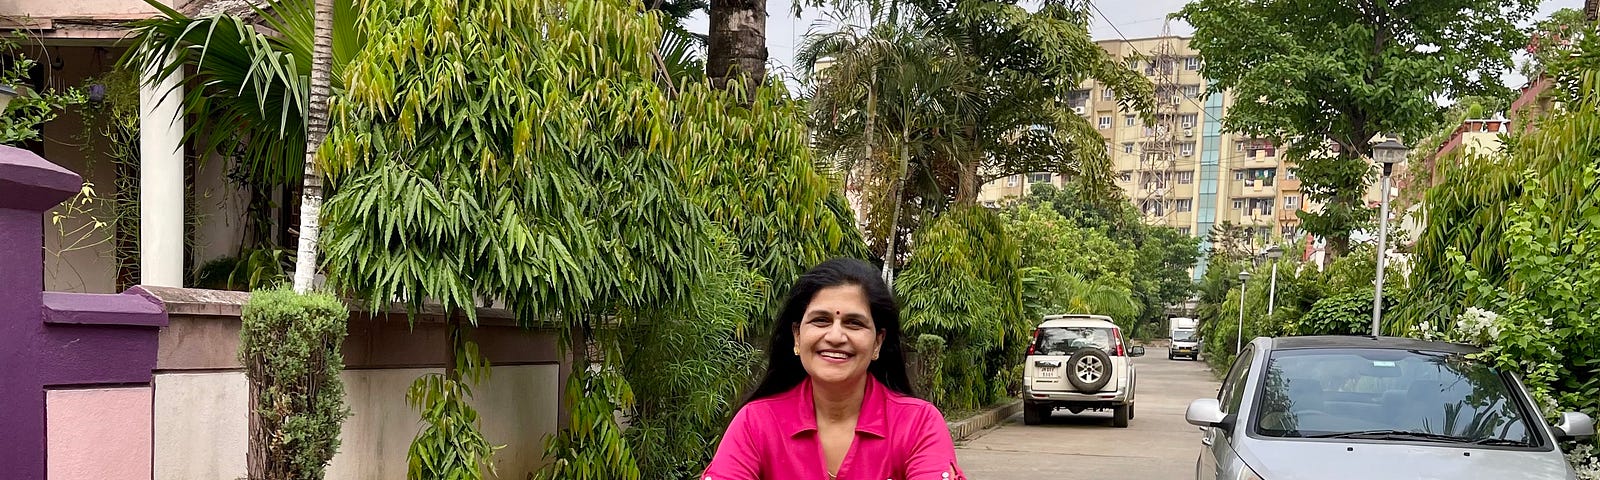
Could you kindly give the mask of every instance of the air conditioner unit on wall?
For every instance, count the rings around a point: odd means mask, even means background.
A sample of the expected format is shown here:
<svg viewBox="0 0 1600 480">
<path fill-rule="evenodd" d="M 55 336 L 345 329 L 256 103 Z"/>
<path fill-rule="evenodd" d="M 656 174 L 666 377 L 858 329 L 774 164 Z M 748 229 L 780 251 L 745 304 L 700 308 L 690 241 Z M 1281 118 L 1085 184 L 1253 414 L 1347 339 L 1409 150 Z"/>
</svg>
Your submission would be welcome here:
<svg viewBox="0 0 1600 480">
<path fill-rule="evenodd" d="M 1193 128 L 1185 127 L 1183 133 L 1185 137 L 1193 137 L 1194 133 L 1192 129 Z"/>
<path fill-rule="evenodd" d="M 1085 107 L 1081 106 L 1075 106 L 1077 107 L 1073 107 L 1074 114 L 1075 113 L 1079 115 L 1086 115 L 1086 111 Z"/>
</svg>

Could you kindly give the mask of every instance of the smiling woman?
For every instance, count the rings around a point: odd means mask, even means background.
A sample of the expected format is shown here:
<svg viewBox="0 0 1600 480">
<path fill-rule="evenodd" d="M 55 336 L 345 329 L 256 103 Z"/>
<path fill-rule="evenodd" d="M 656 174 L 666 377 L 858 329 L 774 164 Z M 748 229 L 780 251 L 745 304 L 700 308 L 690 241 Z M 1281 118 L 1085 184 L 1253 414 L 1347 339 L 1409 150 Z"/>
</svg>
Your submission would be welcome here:
<svg viewBox="0 0 1600 480">
<path fill-rule="evenodd" d="M 855 259 L 833 259 L 818 265 L 799 277 L 774 326 L 766 375 L 733 420 L 703 478 L 707 480 L 846 480 L 863 479 L 948 480 L 965 478 L 956 465 L 953 443 L 941 413 L 931 404 L 914 396 L 906 373 L 898 310 L 892 294 L 871 265 Z"/>
</svg>

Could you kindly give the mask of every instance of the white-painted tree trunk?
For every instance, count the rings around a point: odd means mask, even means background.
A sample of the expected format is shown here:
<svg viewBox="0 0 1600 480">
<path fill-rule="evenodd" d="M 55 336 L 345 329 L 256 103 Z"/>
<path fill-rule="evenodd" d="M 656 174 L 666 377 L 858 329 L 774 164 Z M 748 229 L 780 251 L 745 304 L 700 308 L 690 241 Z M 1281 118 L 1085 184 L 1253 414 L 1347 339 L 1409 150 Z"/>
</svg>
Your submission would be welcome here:
<svg viewBox="0 0 1600 480">
<path fill-rule="evenodd" d="M 321 172 L 315 163 L 317 152 L 328 130 L 328 99 L 331 88 L 330 76 L 332 49 L 333 0 L 316 0 L 314 6 L 314 37 L 307 124 L 306 154 L 300 216 L 299 237 L 293 286 L 295 292 L 304 293 L 312 289 L 317 269 L 318 242 L 320 238 L 320 213 L 323 197 Z"/>
</svg>

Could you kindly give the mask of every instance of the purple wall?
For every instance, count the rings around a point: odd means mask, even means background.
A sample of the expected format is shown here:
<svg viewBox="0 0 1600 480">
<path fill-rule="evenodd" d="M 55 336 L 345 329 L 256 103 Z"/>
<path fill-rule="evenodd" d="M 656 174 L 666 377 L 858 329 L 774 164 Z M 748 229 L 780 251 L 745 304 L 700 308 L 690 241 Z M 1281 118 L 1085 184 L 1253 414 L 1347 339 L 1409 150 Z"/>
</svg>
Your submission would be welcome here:
<svg viewBox="0 0 1600 480">
<path fill-rule="evenodd" d="M 156 335 L 168 319 L 160 302 L 137 287 L 119 296 L 43 292 L 43 213 L 77 192 L 82 178 L 25 150 L 0 145 L 0 366 L 0 434 L 0 464 L 5 466 L 7 477 L 22 480 L 44 480 L 46 476 L 45 391 L 51 387 L 151 384 L 157 346 Z"/>
</svg>

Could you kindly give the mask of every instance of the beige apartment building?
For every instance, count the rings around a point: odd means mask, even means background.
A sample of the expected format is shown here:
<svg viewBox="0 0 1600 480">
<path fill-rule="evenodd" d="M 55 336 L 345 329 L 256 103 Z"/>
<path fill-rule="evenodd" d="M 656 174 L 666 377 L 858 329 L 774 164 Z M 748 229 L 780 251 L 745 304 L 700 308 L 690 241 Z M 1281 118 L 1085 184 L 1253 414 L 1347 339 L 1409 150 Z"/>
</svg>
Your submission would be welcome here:
<svg viewBox="0 0 1600 480">
<path fill-rule="evenodd" d="M 1150 224 L 1168 226 L 1202 238 L 1214 225 L 1225 222 L 1248 226 L 1262 244 L 1301 236 L 1296 211 L 1307 208 L 1293 171 L 1280 158 L 1280 150 L 1270 141 L 1230 134 L 1222 131 L 1221 119 L 1233 100 L 1229 94 L 1206 95 L 1207 81 L 1200 74 L 1201 58 L 1184 37 L 1158 37 L 1145 39 L 1100 41 L 1100 45 L 1114 56 L 1125 59 L 1130 67 L 1145 74 L 1156 85 L 1157 117 L 1152 124 L 1118 105 L 1116 91 L 1089 81 L 1069 99 L 1076 110 L 1103 134 L 1112 158 L 1117 183 Z M 1059 175 L 1038 173 L 1001 178 L 982 187 L 980 203 L 997 206 L 1026 194 L 1034 183 L 1064 184 Z"/>
</svg>

